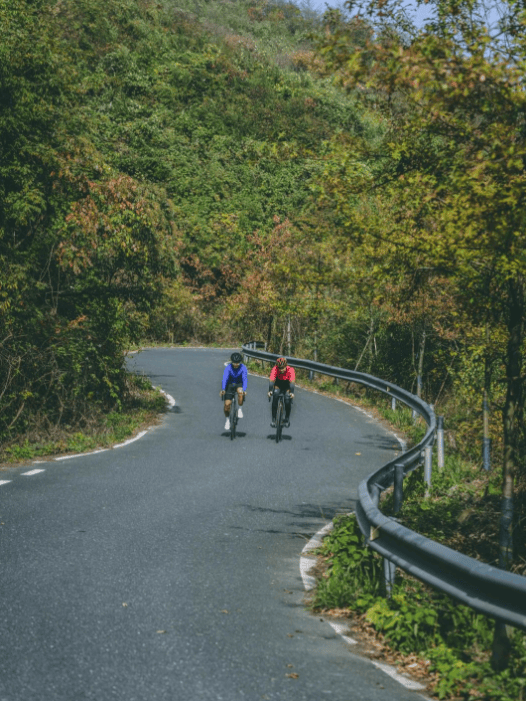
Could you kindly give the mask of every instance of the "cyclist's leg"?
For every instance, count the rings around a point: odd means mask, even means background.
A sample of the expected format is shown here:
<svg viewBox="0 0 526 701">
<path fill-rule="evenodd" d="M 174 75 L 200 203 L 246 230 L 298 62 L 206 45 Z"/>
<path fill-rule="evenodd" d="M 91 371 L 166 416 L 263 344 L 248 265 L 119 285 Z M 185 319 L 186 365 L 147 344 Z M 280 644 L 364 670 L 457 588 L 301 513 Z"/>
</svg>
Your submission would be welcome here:
<svg viewBox="0 0 526 701">
<path fill-rule="evenodd" d="M 292 399 L 290 395 L 290 390 L 285 391 L 285 420 L 287 423 L 290 421 L 290 417 L 292 405 Z"/>
<path fill-rule="evenodd" d="M 224 413 L 226 418 L 228 418 L 229 417 L 231 405 L 233 397 L 232 388 L 230 384 L 226 387 L 225 393 L 224 406 Z"/>
<path fill-rule="evenodd" d="M 243 412 L 241 408 L 243 404 L 244 398 L 244 396 L 242 386 L 238 387 L 237 388 L 238 410 L 238 416 L 239 418 L 243 418 Z"/>
</svg>

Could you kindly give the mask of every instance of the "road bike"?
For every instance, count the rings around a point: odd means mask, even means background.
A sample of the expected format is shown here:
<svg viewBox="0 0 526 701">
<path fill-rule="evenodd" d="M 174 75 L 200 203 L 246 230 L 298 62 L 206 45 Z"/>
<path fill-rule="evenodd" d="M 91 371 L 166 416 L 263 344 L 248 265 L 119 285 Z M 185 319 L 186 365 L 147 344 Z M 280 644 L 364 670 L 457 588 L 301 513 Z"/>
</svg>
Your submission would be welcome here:
<svg viewBox="0 0 526 701">
<path fill-rule="evenodd" d="M 285 422 L 285 412 L 284 395 L 281 391 L 278 397 L 278 401 L 276 411 L 276 417 L 275 421 L 276 427 L 276 434 L 275 438 L 277 444 L 282 440 L 282 429 Z M 269 397 L 269 401 L 273 400 L 271 395 L 271 397 Z"/>
<path fill-rule="evenodd" d="M 230 439 L 233 440 L 236 436 L 236 428 L 238 421 L 238 394 L 236 389 L 231 402 L 229 418 L 230 418 Z"/>
</svg>

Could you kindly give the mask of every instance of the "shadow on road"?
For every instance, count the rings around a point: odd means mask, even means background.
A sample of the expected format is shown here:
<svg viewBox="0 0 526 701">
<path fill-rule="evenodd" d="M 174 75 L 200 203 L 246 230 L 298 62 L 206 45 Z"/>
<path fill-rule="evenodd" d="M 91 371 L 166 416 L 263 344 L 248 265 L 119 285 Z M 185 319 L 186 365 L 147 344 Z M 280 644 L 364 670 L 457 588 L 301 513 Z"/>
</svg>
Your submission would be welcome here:
<svg viewBox="0 0 526 701">
<path fill-rule="evenodd" d="M 235 530 L 251 532 L 262 532 L 277 535 L 285 535 L 293 539 L 299 539 L 306 543 L 320 528 L 320 518 L 328 522 L 333 520 L 335 516 L 347 514 L 354 511 L 356 503 L 356 499 L 347 499 L 337 503 L 322 503 L 318 504 L 308 503 L 298 505 L 290 509 L 275 509 L 247 504 L 239 504 L 249 512 L 278 514 L 285 515 L 290 519 L 284 528 L 251 528 L 245 525 L 241 526 L 230 526 L 230 530 Z"/>
</svg>

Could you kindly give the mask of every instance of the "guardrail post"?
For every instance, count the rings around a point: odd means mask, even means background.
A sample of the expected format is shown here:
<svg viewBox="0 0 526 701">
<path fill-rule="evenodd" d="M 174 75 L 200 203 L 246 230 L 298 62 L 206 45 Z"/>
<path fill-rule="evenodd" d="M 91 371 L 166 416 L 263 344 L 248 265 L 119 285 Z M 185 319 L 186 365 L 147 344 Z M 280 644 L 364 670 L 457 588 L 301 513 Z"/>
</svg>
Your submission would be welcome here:
<svg viewBox="0 0 526 701">
<path fill-rule="evenodd" d="M 484 437 L 483 440 L 483 469 L 486 471 L 490 471 L 491 467 L 491 439 Z"/>
<path fill-rule="evenodd" d="M 441 469 L 444 467 L 444 416 L 438 416 L 437 419 L 438 424 L 437 433 L 437 456 L 438 468 Z"/>
<path fill-rule="evenodd" d="M 402 506 L 403 500 L 403 490 L 404 468 L 403 464 L 395 464 L 394 483 L 394 494 L 393 513 L 398 514 Z"/>
<path fill-rule="evenodd" d="M 503 621 L 496 619 L 495 624 L 494 635 L 492 643 L 492 653 L 490 662 L 492 667 L 495 671 L 502 671 L 508 667 L 509 660 L 511 649 L 511 644 L 510 639 L 512 631 L 512 627 L 506 625 Z"/>
<path fill-rule="evenodd" d="M 396 399 L 397 398 L 393 397 L 391 399 L 391 408 L 394 412 L 396 409 Z"/>
<path fill-rule="evenodd" d="M 392 562 L 386 558 L 383 558 L 384 576 L 385 581 L 386 591 L 387 598 L 391 598 L 392 590 L 395 581 L 396 569 L 396 565 Z"/>
<path fill-rule="evenodd" d="M 315 379 L 315 374 L 313 370 L 309 370 L 309 380 L 311 381 Z M 317 362 L 317 349 L 315 346 L 314 353 L 314 362 Z"/>
<path fill-rule="evenodd" d="M 432 446 L 426 446 L 424 453 L 424 478 L 426 485 L 426 496 L 429 496 L 429 488 L 431 487 L 432 467 Z"/>
</svg>

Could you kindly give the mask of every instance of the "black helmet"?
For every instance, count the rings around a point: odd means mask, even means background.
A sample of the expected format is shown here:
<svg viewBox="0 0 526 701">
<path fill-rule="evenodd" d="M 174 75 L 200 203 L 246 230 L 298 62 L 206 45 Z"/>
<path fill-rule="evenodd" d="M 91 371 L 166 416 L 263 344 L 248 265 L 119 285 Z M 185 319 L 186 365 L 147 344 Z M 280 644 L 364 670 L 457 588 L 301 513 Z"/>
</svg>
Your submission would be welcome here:
<svg viewBox="0 0 526 701">
<path fill-rule="evenodd" d="M 231 362 L 237 364 L 242 362 L 242 357 L 240 353 L 238 352 L 233 352 L 231 356 Z"/>
</svg>

